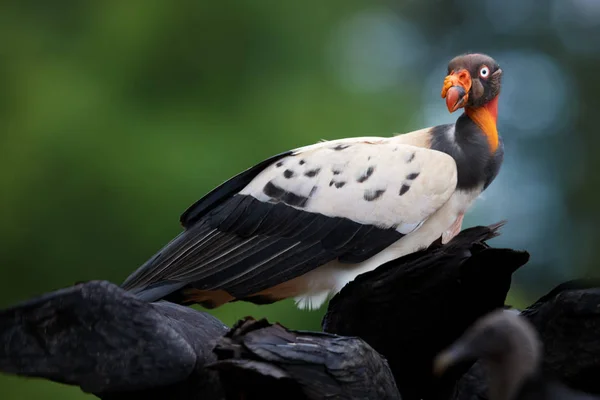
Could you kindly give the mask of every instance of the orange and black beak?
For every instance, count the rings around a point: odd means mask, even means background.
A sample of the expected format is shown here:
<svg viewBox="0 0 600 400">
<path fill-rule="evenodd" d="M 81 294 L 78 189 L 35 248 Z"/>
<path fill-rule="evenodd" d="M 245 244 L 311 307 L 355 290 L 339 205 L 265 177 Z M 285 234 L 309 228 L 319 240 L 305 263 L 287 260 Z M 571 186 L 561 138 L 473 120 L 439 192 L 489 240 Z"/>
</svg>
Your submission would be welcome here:
<svg viewBox="0 0 600 400">
<path fill-rule="evenodd" d="M 441 94 L 442 98 L 445 98 L 448 110 L 451 113 L 465 106 L 468 100 L 468 96 L 472 83 L 470 73 L 465 69 L 459 69 L 444 78 L 444 85 Z"/>
</svg>

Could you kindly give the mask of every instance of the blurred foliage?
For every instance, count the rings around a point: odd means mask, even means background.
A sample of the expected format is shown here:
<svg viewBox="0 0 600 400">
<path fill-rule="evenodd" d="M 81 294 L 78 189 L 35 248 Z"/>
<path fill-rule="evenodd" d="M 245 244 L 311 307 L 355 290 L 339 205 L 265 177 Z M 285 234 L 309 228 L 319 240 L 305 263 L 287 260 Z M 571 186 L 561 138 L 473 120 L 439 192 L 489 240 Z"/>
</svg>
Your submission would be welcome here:
<svg viewBox="0 0 600 400">
<path fill-rule="evenodd" d="M 507 145 L 507 162 L 484 204 L 467 219 L 467 225 L 492 223 L 508 217 L 509 225 L 498 243 L 532 250 L 532 264 L 518 274 L 510 300 L 516 306 L 526 305 L 558 281 L 575 276 L 597 274 L 595 248 L 600 236 L 596 228 L 599 196 L 597 116 L 600 82 L 596 75 L 600 65 L 600 7 L 586 0 L 555 0 L 542 4 L 532 0 L 490 1 L 374 1 L 342 0 L 296 2 L 234 0 L 218 1 L 105 0 L 101 2 L 26 0 L 0 4 L 0 239 L 0 307 L 83 280 L 102 279 L 119 282 L 180 231 L 178 216 L 185 208 L 222 181 L 272 154 L 320 140 L 353 136 L 384 135 L 418 129 L 438 119 L 451 122 L 457 116 L 445 113 L 439 94 L 447 61 L 456 54 L 476 50 L 498 58 L 512 87 L 502 98 L 499 126 Z M 318 329 L 324 311 L 301 312 L 288 301 L 264 307 L 232 303 L 212 312 L 229 325 L 244 315 L 264 316 L 293 328 Z M 87 397 L 78 389 L 47 382 L 0 376 L 0 397 L 4 400 L 27 398 L 70 399 Z"/>
</svg>

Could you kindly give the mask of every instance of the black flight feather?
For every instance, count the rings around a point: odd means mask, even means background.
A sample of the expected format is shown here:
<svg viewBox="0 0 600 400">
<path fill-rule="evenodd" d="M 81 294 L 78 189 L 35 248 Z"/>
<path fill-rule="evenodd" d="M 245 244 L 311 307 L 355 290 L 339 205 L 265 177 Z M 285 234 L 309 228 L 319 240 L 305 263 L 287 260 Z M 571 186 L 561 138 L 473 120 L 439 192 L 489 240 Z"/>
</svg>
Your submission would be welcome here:
<svg viewBox="0 0 600 400">
<path fill-rule="evenodd" d="M 168 295 L 167 291 L 171 287 L 176 292 L 188 287 L 204 290 L 224 290 L 239 299 L 252 300 L 249 296 L 299 276 L 339 257 L 346 262 L 361 262 L 380 251 L 403 236 L 394 229 L 384 229 L 369 225 L 365 225 L 343 218 L 334 218 L 293 208 L 283 203 L 264 203 L 251 196 L 235 195 L 221 203 L 183 232 L 129 278 L 123 285 L 124 289 L 130 290 L 149 300 L 158 300 Z M 155 290 L 164 281 L 170 282 L 170 286 Z M 151 289 L 157 298 L 143 294 Z"/>
</svg>

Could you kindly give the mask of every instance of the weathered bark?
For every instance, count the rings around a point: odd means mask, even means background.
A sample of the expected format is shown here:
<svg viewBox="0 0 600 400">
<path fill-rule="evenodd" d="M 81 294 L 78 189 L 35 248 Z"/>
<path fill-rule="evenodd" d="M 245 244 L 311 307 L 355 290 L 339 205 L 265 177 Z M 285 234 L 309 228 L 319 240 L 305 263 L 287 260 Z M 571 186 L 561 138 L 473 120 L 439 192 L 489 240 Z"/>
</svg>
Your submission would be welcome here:
<svg viewBox="0 0 600 400">
<path fill-rule="evenodd" d="M 364 399 L 397 400 L 401 398 L 387 363 L 383 358 L 361 339 L 316 332 L 301 332 L 289 330 L 278 324 L 271 325 L 265 320 L 258 321 L 248 318 L 241 321 L 224 337 L 220 339 L 215 349 L 220 361 L 211 367 L 219 370 L 228 398 L 241 400 L 264 399 L 268 388 L 268 397 L 273 398 L 304 399 Z"/>
<path fill-rule="evenodd" d="M 166 302 L 160 302 L 151 304 L 140 301 L 117 286 L 107 282 L 90 282 L 55 292 L 0 312 L 0 371 L 30 377 L 39 377 L 78 386 L 85 392 L 93 393 L 104 399 L 222 399 L 217 373 L 203 368 L 205 364 L 216 361 L 216 357 L 212 350 L 215 341 L 227 331 L 227 327 L 211 315 Z"/>
</svg>

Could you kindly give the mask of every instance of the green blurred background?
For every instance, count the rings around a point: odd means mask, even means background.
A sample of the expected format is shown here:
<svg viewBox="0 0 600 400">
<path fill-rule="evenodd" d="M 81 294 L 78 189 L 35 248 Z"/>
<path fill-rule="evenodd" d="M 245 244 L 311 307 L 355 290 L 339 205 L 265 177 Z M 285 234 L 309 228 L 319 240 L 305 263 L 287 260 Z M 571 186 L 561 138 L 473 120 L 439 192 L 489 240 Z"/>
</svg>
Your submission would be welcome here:
<svg viewBox="0 0 600 400">
<path fill-rule="evenodd" d="M 600 243 L 598 199 L 600 194 L 598 115 L 600 108 L 600 0 L 522 0 L 302 1 L 243 0 L 209 1 L 108 0 L 93 2 L 65 0 L 22 0 L 0 4 L 0 308 L 81 280 L 104 279 L 118 283 L 181 230 L 177 218 L 186 207 L 224 180 L 270 155 L 323 139 L 400 133 L 457 119 L 448 113 L 439 94 L 449 58 L 467 51 L 487 52 L 500 62 L 505 75 L 499 113 L 499 129 L 505 140 L 506 160 L 500 175 L 468 215 L 465 226 L 509 220 L 503 234 L 491 244 L 530 250 L 533 260 L 516 274 L 509 301 L 523 307 L 560 282 L 574 277 L 598 276 L 596 249 Z M 305 312 L 296 310 L 290 301 L 269 306 L 227 305 L 213 312 L 228 325 L 244 315 L 264 316 L 293 328 L 318 329 L 324 310 Z M 0 376 L 0 399 L 78 399 L 87 397 L 77 388 L 42 381 Z"/>
</svg>

